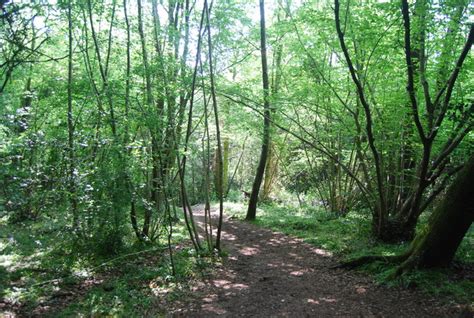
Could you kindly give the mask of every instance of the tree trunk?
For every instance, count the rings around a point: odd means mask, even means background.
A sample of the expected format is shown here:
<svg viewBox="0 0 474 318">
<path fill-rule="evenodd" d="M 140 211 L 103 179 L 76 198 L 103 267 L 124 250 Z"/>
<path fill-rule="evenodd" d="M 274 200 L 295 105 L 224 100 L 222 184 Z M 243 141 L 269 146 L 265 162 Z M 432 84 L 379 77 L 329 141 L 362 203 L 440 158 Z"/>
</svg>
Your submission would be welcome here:
<svg viewBox="0 0 474 318">
<path fill-rule="evenodd" d="M 150 70 L 144 30 L 143 16 L 142 9 L 142 0 L 137 0 L 138 24 L 138 28 L 141 45 L 143 63 L 146 86 L 146 102 L 147 106 L 152 106 L 154 102 L 152 87 Z M 148 236 L 151 222 L 151 211 L 147 208 L 145 212 L 144 218 L 144 222 L 142 232 L 146 236 Z M 158 175 L 156 171 L 152 171 L 153 178 L 152 185 L 152 195 L 151 200 L 156 203 L 156 193 L 155 188 L 157 175 Z M 152 164 L 154 168 L 155 166 L 156 156 L 155 143 L 152 139 Z M 155 132 L 153 128 L 150 132 L 153 136 Z"/>
<path fill-rule="evenodd" d="M 230 154 L 229 147 L 229 137 L 225 135 L 223 142 L 223 175 L 222 186 L 223 196 L 226 196 L 226 190 L 228 187 L 229 175 L 228 177 L 229 171 L 229 152 Z"/>
<path fill-rule="evenodd" d="M 401 270 L 414 265 L 418 267 L 439 267 L 446 266 L 450 264 L 463 238 L 470 227 L 474 220 L 474 153 L 463 168 L 447 191 L 444 199 L 431 216 L 428 228 L 417 236 L 413 242 L 407 259 L 400 267 Z"/>
<path fill-rule="evenodd" d="M 400 255 L 391 256 L 369 255 L 345 262 L 337 267 L 351 268 L 376 261 L 382 261 L 401 264 L 392 275 L 392 278 L 396 277 L 413 268 L 422 268 L 443 267 L 447 266 L 451 263 L 458 248 L 474 220 L 474 189 L 473 185 L 474 175 L 474 154 L 472 154 L 447 191 L 443 200 L 431 215 L 428 226 L 416 236 L 407 252 Z"/>
<path fill-rule="evenodd" d="M 374 235 L 379 238 L 383 233 L 383 226 L 386 222 L 387 218 L 387 209 L 385 192 L 384 190 L 385 184 L 384 180 L 385 174 L 382 163 L 382 155 L 377 147 L 375 143 L 375 138 L 373 126 L 372 111 L 366 96 L 363 84 L 355 68 L 346 45 L 344 33 L 341 26 L 340 14 L 339 10 L 340 4 L 338 0 L 334 0 L 335 21 L 339 42 L 342 50 L 353 81 L 357 89 L 358 100 L 363 107 L 366 119 L 366 126 L 365 130 L 368 144 L 372 154 L 374 166 L 376 174 L 376 187 L 377 189 L 378 201 L 373 212 L 373 218 L 378 226 L 373 226 Z"/>
<path fill-rule="evenodd" d="M 277 176 L 278 168 L 278 156 L 276 152 L 277 148 L 272 136 L 274 135 L 273 125 L 270 126 L 270 133 L 268 149 L 268 156 L 265 171 L 263 190 L 261 197 L 261 201 L 265 201 L 269 200 L 271 192 L 273 188 L 274 182 Z M 277 97 L 279 90 L 282 72 L 281 70 L 282 52 L 281 38 L 280 37 L 279 42 L 276 46 L 274 57 L 274 67 L 272 79 L 271 95 L 273 100 Z M 277 12 L 277 21 L 280 22 L 280 12 Z M 276 109 L 272 109 L 272 116 L 274 113 Z"/>
<path fill-rule="evenodd" d="M 260 26 L 261 48 L 262 76 L 264 95 L 264 127 L 262 145 L 260 159 L 255 178 L 253 183 L 251 196 L 250 197 L 248 209 L 246 217 L 247 220 L 254 220 L 256 217 L 256 209 L 258 200 L 258 196 L 264 173 L 268 154 L 270 131 L 271 114 L 270 110 L 269 93 L 269 87 L 268 68 L 267 61 L 266 42 L 265 19 L 264 0 L 260 0 Z"/>
<path fill-rule="evenodd" d="M 67 116 L 68 138 L 68 159 L 69 163 L 68 180 L 68 188 L 70 205 L 73 219 L 73 228 L 76 232 L 79 230 L 79 226 L 78 203 L 75 176 L 76 172 L 74 146 L 74 125 L 72 105 L 72 87 L 73 65 L 73 56 L 72 58 L 73 51 L 72 8 L 72 4 L 70 0 L 68 3 L 67 15 L 68 23 L 68 69 L 67 92 Z"/>
<path fill-rule="evenodd" d="M 222 152 L 223 154 L 222 146 L 218 112 L 216 93 L 214 77 L 213 55 L 212 50 L 212 40 L 210 22 L 210 10 L 208 6 L 207 0 L 205 0 L 204 4 L 206 16 L 206 25 L 208 41 L 208 48 L 209 70 L 210 85 L 213 109 L 215 122 L 218 159 L 219 175 L 219 184 L 220 186 L 218 191 L 219 205 L 219 217 L 218 221 L 216 238 L 215 243 L 215 248 L 220 251 L 221 247 L 220 245 L 221 239 L 222 228 L 223 220 L 223 187 L 222 189 L 223 181 L 223 163 Z"/>
<path fill-rule="evenodd" d="M 261 197 L 261 201 L 266 201 L 270 200 L 270 195 L 273 189 L 278 172 L 278 157 L 276 153 L 276 146 L 274 142 L 270 141 L 270 143 L 268 151 L 268 155 L 264 179 L 263 191 Z"/>
</svg>

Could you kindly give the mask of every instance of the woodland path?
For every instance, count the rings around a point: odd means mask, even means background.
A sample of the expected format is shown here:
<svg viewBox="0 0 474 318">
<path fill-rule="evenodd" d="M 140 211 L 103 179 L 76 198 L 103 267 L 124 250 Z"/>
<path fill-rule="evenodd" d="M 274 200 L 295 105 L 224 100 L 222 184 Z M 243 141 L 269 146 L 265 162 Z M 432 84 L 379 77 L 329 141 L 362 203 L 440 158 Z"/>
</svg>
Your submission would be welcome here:
<svg viewBox="0 0 474 318">
<path fill-rule="evenodd" d="M 330 268 L 337 264 L 337 259 L 327 252 L 305 243 L 299 239 L 258 227 L 252 224 L 226 217 L 223 229 L 223 248 L 230 254 L 209 278 L 196 287 L 192 299 L 181 303 L 181 308 L 171 313 L 172 315 L 200 317 L 220 316 L 235 317 L 372 317 L 471 317 L 470 313 L 463 313 L 457 308 L 442 305 L 434 299 L 419 292 L 378 286 L 369 278 L 357 272 Z M 204 220 L 202 206 L 194 208 L 195 217 L 201 227 Z M 213 217 L 217 220 L 217 212 L 213 211 Z"/>
</svg>

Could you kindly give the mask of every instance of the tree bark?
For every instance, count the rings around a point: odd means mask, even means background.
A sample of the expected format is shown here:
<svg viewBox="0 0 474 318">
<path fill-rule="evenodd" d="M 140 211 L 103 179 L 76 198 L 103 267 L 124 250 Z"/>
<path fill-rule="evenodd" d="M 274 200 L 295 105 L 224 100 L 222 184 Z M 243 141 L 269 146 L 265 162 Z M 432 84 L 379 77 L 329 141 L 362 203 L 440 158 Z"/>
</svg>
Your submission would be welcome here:
<svg viewBox="0 0 474 318">
<path fill-rule="evenodd" d="M 385 224 L 387 217 L 387 211 L 386 198 L 384 190 L 384 174 L 382 162 L 382 156 L 375 144 L 375 138 L 373 128 L 372 111 L 365 94 L 364 88 L 354 66 L 344 39 L 344 33 L 341 27 L 340 14 L 339 10 L 340 4 L 338 0 L 334 0 L 335 21 L 339 42 L 349 69 L 352 80 L 356 86 L 358 98 L 363 107 L 366 118 L 366 133 L 369 146 L 373 156 L 376 174 L 376 180 L 378 199 L 373 215 L 374 225 L 373 232 L 378 238 L 382 233 L 384 223 Z"/>
<path fill-rule="evenodd" d="M 407 260 L 401 265 L 398 271 L 403 271 L 409 267 L 442 267 L 450 264 L 463 238 L 469 229 L 474 220 L 474 153 L 470 158 L 448 189 L 444 199 L 431 215 L 428 228 L 417 236 L 412 243 Z"/>
<path fill-rule="evenodd" d="M 210 10 L 208 5 L 207 0 L 205 0 L 204 3 L 206 14 L 206 23 L 208 42 L 208 50 L 209 66 L 211 90 L 212 102 L 215 120 L 216 134 L 218 153 L 218 158 L 219 184 L 220 186 L 218 190 L 219 204 L 219 218 L 217 227 L 217 231 L 215 244 L 215 248 L 220 251 L 221 245 L 220 247 L 223 218 L 223 163 L 222 152 L 223 154 L 222 146 L 220 129 L 219 122 L 217 102 L 215 86 L 213 64 L 212 47 L 210 22 Z"/>
<path fill-rule="evenodd" d="M 73 65 L 73 57 L 72 59 L 73 51 L 72 16 L 72 5 L 71 0 L 68 3 L 67 13 L 68 25 L 68 69 L 67 92 L 67 116 L 68 138 L 68 152 L 69 170 L 68 187 L 70 206 L 73 219 L 73 229 L 77 232 L 79 229 L 79 224 L 78 205 L 75 176 L 76 172 L 74 146 L 74 125 L 72 105 L 72 87 Z"/>
<path fill-rule="evenodd" d="M 146 42 L 143 23 L 142 2 L 141 0 L 137 0 L 138 24 L 138 29 L 140 38 L 145 77 L 146 87 L 146 102 L 147 106 L 152 106 L 154 102 L 152 87 L 150 70 L 148 56 L 148 52 L 146 46 Z M 156 160 L 156 147 L 155 136 L 153 136 L 152 141 L 152 150 L 153 166 L 154 168 L 152 172 L 153 178 L 152 193 L 151 198 L 154 203 L 157 204 L 157 197 L 155 189 L 156 189 L 157 175 L 158 177 L 157 171 L 154 170 L 156 166 L 155 162 Z M 147 208 L 145 211 L 143 228 L 142 233 L 146 236 L 148 236 L 151 222 L 151 211 Z M 156 132 L 152 129 L 151 133 L 152 135 Z"/>
<path fill-rule="evenodd" d="M 272 137 L 274 135 L 274 131 L 271 124 L 270 129 L 270 133 L 268 150 L 268 154 L 265 171 L 263 190 L 261 197 L 261 201 L 265 201 L 269 200 L 270 196 L 278 171 L 278 163 L 277 147 Z M 281 43 L 278 43 L 275 50 L 274 59 L 274 66 L 272 80 L 271 94 L 273 101 L 277 95 L 279 91 L 280 84 L 282 73 L 281 69 L 282 53 L 283 49 Z M 280 16 L 277 12 L 277 21 L 280 22 Z M 272 116 L 274 113 L 276 109 L 272 109 Z M 279 38 L 279 42 L 282 40 Z"/>
<path fill-rule="evenodd" d="M 146 43 L 144 31 L 143 20 L 142 8 L 142 4 L 141 0 L 137 0 L 138 16 L 138 29 L 140 37 L 141 45 L 145 76 L 146 84 L 146 97 L 147 105 L 153 105 L 153 97 L 151 83 L 151 76 L 150 72 L 148 56 L 148 52 L 146 47 Z"/>
<path fill-rule="evenodd" d="M 472 154 L 448 189 L 443 200 L 437 207 L 431 216 L 427 227 L 416 236 L 407 252 L 400 255 L 391 256 L 371 255 L 365 256 L 342 263 L 336 267 L 352 268 L 376 261 L 383 261 L 391 263 L 401 263 L 392 275 L 392 279 L 414 268 L 421 268 L 444 267 L 450 265 L 459 246 L 474 220 L 474 188 L 473 184 L 474 176 L 474 154 Z"/>
<path fill-rule="evenodd" d="M 256 175 L 253 183 L 251 196 L 250 197 L 248 209 L 246 217 L 247 220 L 254 220 L 256 217 L 256 211 L 258 200 L 258 196 L 263 177 L 265 170 L 268 153 L 270 133 L 271 114 L 269 96 L 269 86 L 268 67 L 267 60 L 266 41 L 265 18 L 264 0 L 259 0 L 260 10 L 260 29 L 261 51 L 262 75 L 264 98 L 264 124 L 262 145 L 259 164 L 258 165 Z"/>
</svg>

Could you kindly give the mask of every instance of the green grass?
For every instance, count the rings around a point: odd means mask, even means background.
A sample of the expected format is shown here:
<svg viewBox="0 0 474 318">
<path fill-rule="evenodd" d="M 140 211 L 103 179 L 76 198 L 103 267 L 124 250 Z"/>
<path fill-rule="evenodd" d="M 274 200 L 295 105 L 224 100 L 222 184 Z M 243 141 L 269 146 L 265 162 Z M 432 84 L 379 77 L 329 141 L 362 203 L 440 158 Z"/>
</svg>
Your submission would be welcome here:
<svg viewBox="0 0 474 318">
<path fill-rule="evenodd" d="M 257 219 L 253 222 L 257 225 L 298 237 L 311 244 L 323 248 L 344 259 L 349 259 L 364 255 L 396 255 L 406 250 L 409 244 L 384 244 L 371 239 L 370 230 L 370 215 L 351 212 L 345 217 L 339 217 L 323 211 L 314 209 L 303 209 L 274 204 L 272 205 L 262 205 L 257 212 Z M 461 277 L 454 269 L 430 270 L 416 270 L 406 274 L 396 281 L 389 281 L 385 278 L 394 270 L 393 266 L 380 262 L 375 262 L 359 269 L 366 273 L 370 273 L 380 283 L 391 285 L 399 285 L 407 287 L 416 287 L 431 295 L 442 296 L 447 299 L 460 303 L 473 303 L 474 287 L 474 281 Z M 455 261 L 472 265 L 474 261 L 474 232 L 471 228 L 457 252 Z M 226 207 L 227 213 L 243 219 L 245 208 L 241 205 L 234 203 L 229 203 Z M 420 221 L 420 226 L 424 226 L 427 217 L 423 217 Z"/>
<path fill-rule="evenodd" d="M 194 252 L 189 248 L 185 248 L 175 254 L 176 276 L 171 275 L 168 261 L 162 254 L 155 258 L 144 256 L 132 262 L 122 263 L 120 267 L 111 268 L 115 273 L 111 279 L 104 283 L 91 289 L 83 298 L 69 306 L 59 313 L 55 313 L 54 317 L 89 316 L 129 316 L 133 317 L 144 316 L 166 316 L 165 308 L 159 306 L 166 302 L 171 302 L 176 299 L 187 298 L 191 292 L 189 284 L 196 276 L 205 275 L 203 268 L 208 268 L 212 260 L 203 258 L 196 258 Z"/>
<path fill-rule="evenodd" d="M 78 246 L 64 225 L 47 218 L 38 221 L 12 225 L 4 218 L 0 220 L 0 297 L 10 302 L 17 302 L 23 305 L 22 313 L 27 313 L 43 302 L 47 303 L 63 290 L 75 293 L 73 301 L 69 301 L 60 311 L 50 312 L 50 316 L 59 317 L 82 316 L 142 316 L 147 314 L 155 316 L 165 315 L 163 303 L 185 299 L 190 296 L 190 282 L 207 274 L 218 259 L 210 255 L 206 257 L 197 257 L 189 245 L 186 230 L 182 223 L 176 224 L 174 237 L 176 276 L 171 275 L 169 258 L 164 242 L 153 244 L 136 244 L 133 236 L 127 237 L 119 254 L 106 256 L 87 252 L 88 245 Z M 367 254 L 394 255 L 406 249 L 406 244 L 397 245 L 381 244 L 370 239 L 370 216 L 351 212 L 347 217 L 339 218 L 325 212 L 312 209 L 300 209 L 275 205 L 264 205 L 258 211 L 256 224 L 302 238 L 307 242 L 332 252 L 340 257 L 354 257 Z M 460 303 L 472 302 L 474 291 L 474 282 L 456 276 L 452 270 L 425 271 L 415 271 L 403 276 L 398 282 L 387 282 L 383 279 L 393 268 L 381 263 L 374 263 L 360 269 L 373 275 L 378 281 L 411 287 L 415 286 L 433 295 L 446 296 Z M 473 251 L 474 235 L 472 230 L 464 240 L 457 254 L 457 261 L 472 263 L 474 259 Z M 228 203 L 226 207 L 227 213 L 243 218 L 244 205 Z M 85 286 L 86 278 L 94 277 L 98 282 L 90 287 Z"/>
<path fill-rule="evenodd" d="M 207 270 L 216 259 L 211 255 L 207 257 L 198 257 L 190 246 L 184 224 L 178 222 L 174 228 L 175 233 L 173 244 L 176 275 L 172 277 L 169 254 L 164 241 L 146 244 L 138 244 L 133 236 L 126 237 L 120 251 L 114 255 L 102 255 L 89 244 L 78 245 L 74 236 L 66 230 L 65 226 L 46 218 L 21 224 L 10 224 L 4 217 L 0 222 L 0 297 L 10 303 L 18 303 L 22 305 L 21 312 L 27 315 L 41 303 L 48 304 L 55 301 L 64 303 L 59 312 L 55 311 L 44 314 L 56 317 L 85 316 L 140 316 L 148 312 L 158 315 L 165 313 L 160 312 L 159 300 L 170 300 L 179 298 L 189 291 L 188 284 L 199 275 L 207 275 Z M 64 302 L 62 297 L 57 295 L 65 292 L 73 295 L 72 301 Z M 94 280 L 94 284 L 87 283 Z"/>
</svg>

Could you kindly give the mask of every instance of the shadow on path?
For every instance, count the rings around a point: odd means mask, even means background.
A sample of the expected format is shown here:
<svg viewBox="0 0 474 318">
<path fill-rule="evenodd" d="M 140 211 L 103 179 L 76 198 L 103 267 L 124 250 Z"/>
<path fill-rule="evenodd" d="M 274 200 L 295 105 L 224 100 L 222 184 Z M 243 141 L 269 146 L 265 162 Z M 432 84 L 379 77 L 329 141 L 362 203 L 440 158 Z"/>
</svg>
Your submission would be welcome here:
<svg viewBox="0 0 474 318">
<path fill-rule="evenodd" d="M 354 272 L 329 268 L 338 261 L 328 252 L 305 243 L 302 240 L 261 228 L 249 223 L 226 218 L 223 230 L 223 248 L 230 253 L 220 268 L 201 286 L 196 289 L 196 301 L 181 314 L 188 316 L 199 316 L 206 317 L 220 315 L 226 316 L 261 317 L 277 316 L 282 317 L 418 317 L 456 317 L 457 310 L 443 306 L 427 296 L 416 292 L 379 286 L 375 285 L 370 278 Z M 195 208 L 196 221 L 201 228 L 204 219 L 202 205 Z M 218 212 L 212 211 L 215 220 Z"/>
</svg>

